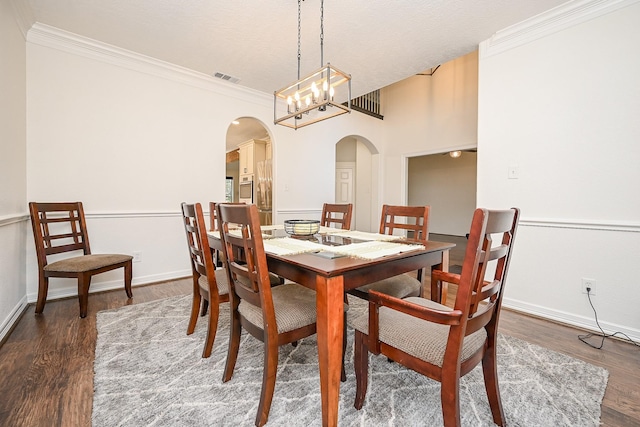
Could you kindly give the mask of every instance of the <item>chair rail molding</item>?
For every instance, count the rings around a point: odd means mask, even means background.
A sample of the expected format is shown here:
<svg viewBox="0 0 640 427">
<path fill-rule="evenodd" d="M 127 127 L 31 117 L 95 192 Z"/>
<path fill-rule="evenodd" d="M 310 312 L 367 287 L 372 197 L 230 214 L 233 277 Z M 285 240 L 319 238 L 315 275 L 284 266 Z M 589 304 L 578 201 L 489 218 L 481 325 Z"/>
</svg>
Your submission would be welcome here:
<svg viewBox="0 0 640 427">
<path fill-rule="evenodd" d="M 27 42 L 73 54 L 143 73 L 214 92 L 220 95 L 238 99 L 242 101 L 271 107 L 273 100 L 272 96 L 246 87 L 225 82 L 212 76 L 111 45 L 44 24 L 37 22 L 28 30 Z"/>
<path fill-rule="evenodd" d="M 640 0 L 575 0 L 556 7 L 526 20 L 497 32 L 487 40 L 480 44 L 479 54 L 482 59 L 501 53 L 571 27 L 636 3 Z"/>
<path fill-rule="evenodd" d="M 85 212 L 85 217 L 93 219 L 110 219 L 133 218 L 153 218 L 176 217 L 181 217 L 181 213 L 178 211 L 119 211 L 108 212 Z"/>
<path fill-rule="evenodd" d="M 4 216 L 0 216 L 0 227 L 9 225 L 29 220 L 29 214 L 27 213 L 22 213 L 20 214 L 12 214 Z"/>
<path fill-rule="evenodd" d="M 626 232 L 632 232 L 636 233 L 640 232 L 640 223 L 627 221 L 605 220 L 578 220 L 542 218 L 523 218 L 518 225 L 526 227 L 544 227 L 551 228 L 574 229 L 611 231 Z"/>
</svg>

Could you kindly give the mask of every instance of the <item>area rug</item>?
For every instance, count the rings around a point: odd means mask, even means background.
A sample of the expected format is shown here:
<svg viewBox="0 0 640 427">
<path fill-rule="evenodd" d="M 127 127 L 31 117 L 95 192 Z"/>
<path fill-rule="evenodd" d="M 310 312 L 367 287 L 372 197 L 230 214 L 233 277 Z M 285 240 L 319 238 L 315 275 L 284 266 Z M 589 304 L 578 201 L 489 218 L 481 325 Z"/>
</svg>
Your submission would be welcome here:
<svg viewBox="0 0 640 427">
<path fill-rule="evenodd" d="M 182 296 L 100 312 L 97 319 L 98 337 L 96 346 L 93 411 L 93 427 L 129 426 L 253 426 L 261 387 L 263 355 L 262 343 L 244 332 L 234 375 L 231 381 L 222 383 L 228 338 L 228 304 L 222 305 L 218 332 L 211 357 L 205 360 L 201 356 L 206 330 L 206 318 L 200 318 L 194 334 L 186 336 L 191 296 Z M 502 334 L 499 338 L 499 379 L 504 410 L 508 426 L 599 426 L 601 404 L 608 378 L 607 370 Z M 359 412 L 354 408 L 355 378 L 353 367 L 353 330 L 348 328 L 347 377 L 340 390 L 339 426 L 442 426 L 439 383 L 408 370 L 382 356 L 371 356 L 369 389 L 364 406 Z M 319 378 L 315 338 L 306 338 L 296 347 L 289 345 L 280 347 L 278 373 L 268 426 L 320 426 L 321 420 Z M 479 367 L 462 379 L 460 388 L 462 426 L 493 426 L 492 418 L 484 389 L 482 373 Z M 351 311 L 367 310 L 358 300 L 351 302 Z"/>
</svg>

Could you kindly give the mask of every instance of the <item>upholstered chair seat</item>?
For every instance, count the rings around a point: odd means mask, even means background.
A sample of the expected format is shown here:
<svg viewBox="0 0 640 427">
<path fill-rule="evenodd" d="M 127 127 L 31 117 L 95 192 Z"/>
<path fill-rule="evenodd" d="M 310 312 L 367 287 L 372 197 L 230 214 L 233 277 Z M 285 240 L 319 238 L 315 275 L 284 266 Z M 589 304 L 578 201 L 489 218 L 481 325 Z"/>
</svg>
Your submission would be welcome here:
<svg viewBox="0 0 640 427">
<path fill-rule="evenodd" d="M 314 291 L 297 284 L 290 283 L 272 288 L 272 294 L 277 326 L 277 331 L 279 334 L 283 333 L 310 325 L 316 323 L 316 296 Z M 251 323 L 260 328 L 263 328 L 263 320 L 262 309 L 249 303 L 245 300 L 241 300 L 238 309 L 241 315 Z"/>
<path fill-rule="evenodd" d="M 418 318 L 387 307 L 381 307 L 379 313 L 379 340 L 412 356 L 434 365 L 442 367 L 444 356 L 448 341 L 450 326 L 427 321 Z M 487 337 L 486 330 L 482 328 L 464 338 L 461 360 L 462 363 L 478 352 L 484 344 Z M 405 298 L 405 301 L 435 310 L 451 312 L 451 308 L 423 298 L 415 297 Z M 353 328 L 366 334 L 368 333 L 368 312 L 350 320 L 350 324 Z"/>
<path fill-rule="evenodd" d="M 79 273 L 102 268 L 115 264 L 129 261 L 133 259 L 133 257 L 129 255 L 117 254 L 91 254 L 60 260 L 44 266 L 43 270 L 50 272 L 70 272 Z"/>
<path fill-rule="evenodd" d="M 394 297 L 402 299 L 403 298 L 420 296 L 422 286 L 420 281 L 408 274 L 403 274 L 389 278 L 363 286 L 359 287 L 358 290 L 367 292 L 372 289 Z"/>
<path fill-rule="evenodd" d="M 224 269 L 216 269 L 214 274 L 215 274 L 218 290 L 219 294 L 228 294 L 229 292 L 228 280 L 226 272 Z M 203 275 L 198 278 L 198 283 L 201 291 L 208 295 L 209 284 L 206 276 Z"/>
</svg>

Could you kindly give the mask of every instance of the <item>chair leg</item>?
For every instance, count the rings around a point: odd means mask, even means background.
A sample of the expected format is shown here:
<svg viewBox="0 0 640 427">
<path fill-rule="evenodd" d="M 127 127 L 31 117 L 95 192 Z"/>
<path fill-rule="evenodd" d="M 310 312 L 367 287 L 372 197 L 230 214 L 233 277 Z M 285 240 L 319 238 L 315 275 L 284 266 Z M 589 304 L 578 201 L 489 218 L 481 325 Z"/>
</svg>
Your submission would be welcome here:
<svg viewBox="0 0 640 427">
<path fill-rule="evenodd" d="M 343 325 L 343 331 L 342 354 L 341 377 L 341 382 L 346 382 L 345 358 L 346 354 L 347 340 L 347 312 L 344 312 Z M 346 293 L 345 295 L 345 301 L 346 299 Z"/>
<path fill-rule="evenodd" d="M 78 290 L 80 313 L 80 317 L 85 318 L 87 314 L 88 308 L 88 293 L 90 285 L 91 279 L 91 274 L 82 273 L 78 275 Z"/>
<path fill-rule="evenodd" d="M 132 261 L 130 260 L 125 264 L 124 269 L 124 273 L 125 291 L 128 298 L 133 298 L 131 285 L 132 281 Z"/>
<path fill-rule="evenodd" d="M 366 395 L 368 383 L 368 349 L 366 343 L 366 337 L 362 332 L 355 330 L 354 347 L 354 364 L 356 379 L 356 393 L 354 407 L 358 410 L 362 408 Z"/>
<path fill-rule="evenodd" d="M 497 366 L 496 347 L 495 336 L 493 339 L 489 338 L 489 346 L 485 353 L 482 361 L 483 373 L 486 391 L 492 413 L 494 423 L 500 426 L 505 426 L 505 419 L 503 409 L 501 403 L 497 372 Z"/>
<path fill-rule="evenodd" d="M 443 371 L 441 385 L 441 400 L 443 416 L 443 423 L 445 427 L 459 427 L 461 424 L 459 407 L 460 409 L 459 396 L 459 378 L 453 373 L 448 374 Z"/>
<path fill-rule="evenodd" d="M 228 351 L 223 378 L 223 382 L 226 382 L 230 380 L 233 374 L 238 354 L 241 335 L 241 326 L 238 309 L 237 311 L 238 302 L 230 302 L 232 312 L 229 331 L 230 334 L 228 346 Z"/>
<path fill-rule="evenodd" d="M 194 286 L 192 304 L 191 312 L 188 326 L 187 331 L 187 336 L 194 332 L 198 317 L 198 313 L 199 311 L 202 298 L 198 287 L 197 280 L 194 276 L 193 282 L 194 280 Z"/>
<path fill-rule="evenodd" d="M 268 419 L 274 391 L 278 364 L 278 344 L 267 338 L 264 344 L 264 361 L 263 378 L 261 394 L 255 425 L 259 427 L 265 425 Z"/>
<path fill-rule="evenodd" d="M 201 317 L 204 317 L 207 313 L 209 305 L 209 300 L 208 302 L 205 298 L 202 302 L 200 314 Z"/>
<path fill-rule="evenodd" d="M 39 314 L 43 312 L 46 301 L 48 290 L 48 277 L 45 276 L 43 272 L 40 272 L 39 279 L 39 286 L 37 302 L 35 312 Z"/>
<path fill-rule="evenodd" d="M 208 323 L 207 336 L 204 347 L 202 357 L 206 358 L 210 357 L 215 339 L 217 330 L 219 315 L 219 302 L 214 300 L 211 304 L 211 309 L 209 314 Z"/>
</svg>

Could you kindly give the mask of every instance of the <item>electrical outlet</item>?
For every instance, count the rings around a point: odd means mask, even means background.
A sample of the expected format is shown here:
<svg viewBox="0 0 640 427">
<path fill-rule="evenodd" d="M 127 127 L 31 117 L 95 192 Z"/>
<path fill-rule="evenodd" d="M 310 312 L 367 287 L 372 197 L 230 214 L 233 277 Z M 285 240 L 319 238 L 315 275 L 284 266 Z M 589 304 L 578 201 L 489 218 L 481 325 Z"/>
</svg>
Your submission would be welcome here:
<svg viewBox="0 0 640 427">
<path fill-rule="evenodd" d="M 591 295 L 596 295 L 596 280 L 594 279 L 582 278 L 582 293 L 586 294 L 588 293 Z M 587 288 L 589 288 L 589 291 L 587 291 Z"/>
<path fill-rule="evenodd" d="M 142 252 L 140 251 L 136 251 L 132 253 L 133 257 L 133 262 L 137 263 L 138 262 L 142 262 Z"/>
</svg>

